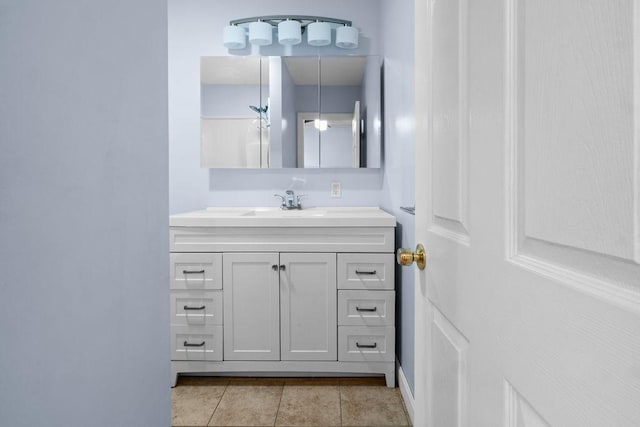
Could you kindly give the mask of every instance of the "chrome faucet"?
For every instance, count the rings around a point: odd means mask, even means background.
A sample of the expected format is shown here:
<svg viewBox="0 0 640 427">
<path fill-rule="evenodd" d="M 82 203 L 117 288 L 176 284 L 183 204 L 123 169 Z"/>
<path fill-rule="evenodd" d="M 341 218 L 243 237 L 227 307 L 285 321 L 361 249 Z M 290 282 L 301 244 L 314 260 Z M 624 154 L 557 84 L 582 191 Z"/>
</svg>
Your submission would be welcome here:
<svg viewBox="0 0 640 427">
<path fill-rule="evenodd" d="M 280 197 L 282 200 L 281 208 L 285 210 L 302 209 L 302 204 L 301 200 L 304 195 L 300 195 L 296 196 L 293 190 L 285 190 L 285 196 L 278 194 L 274 194 L 274 197 Z"/>
</svg>

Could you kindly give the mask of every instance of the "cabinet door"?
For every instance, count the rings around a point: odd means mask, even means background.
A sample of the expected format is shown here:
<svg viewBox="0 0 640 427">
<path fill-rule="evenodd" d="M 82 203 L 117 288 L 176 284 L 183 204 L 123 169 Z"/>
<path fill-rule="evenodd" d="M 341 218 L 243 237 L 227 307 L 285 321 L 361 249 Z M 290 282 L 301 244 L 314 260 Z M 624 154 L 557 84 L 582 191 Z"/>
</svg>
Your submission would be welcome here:
<svg viewBox="0 0 640 427">
<path fill-rule="evenodd" d="M 280 258 L 280 291 L 282 312 L 281 316 L 282 360 L 337 360 L 337 324 L 336 253 L 281 253 Z"/>
<path fill-rule="evenodd" d="M 279 258 L 277 253 L 224 253 L 223 258 L 224 328 L 224 360 L 280 360 L 279 317 Z"/>
</svg>

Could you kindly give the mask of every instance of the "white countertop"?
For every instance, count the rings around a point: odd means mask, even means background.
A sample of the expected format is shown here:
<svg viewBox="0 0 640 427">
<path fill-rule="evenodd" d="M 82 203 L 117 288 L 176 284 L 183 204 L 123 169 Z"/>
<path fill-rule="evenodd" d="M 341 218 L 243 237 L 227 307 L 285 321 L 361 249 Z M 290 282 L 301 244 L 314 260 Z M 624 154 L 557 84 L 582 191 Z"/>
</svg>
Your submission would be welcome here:
<svg viewBox="0 0 640 427">
<path fill-rule="evenodd" d="M 395 227 L 396 221 L 394 216 L 377 207 L 312 207 L 299 210 L 283 210 L 278 207 L 212 207 L 203 210 L 174 215 L 170 216 L 170 226 L 185 227 Z"/>
</svg>

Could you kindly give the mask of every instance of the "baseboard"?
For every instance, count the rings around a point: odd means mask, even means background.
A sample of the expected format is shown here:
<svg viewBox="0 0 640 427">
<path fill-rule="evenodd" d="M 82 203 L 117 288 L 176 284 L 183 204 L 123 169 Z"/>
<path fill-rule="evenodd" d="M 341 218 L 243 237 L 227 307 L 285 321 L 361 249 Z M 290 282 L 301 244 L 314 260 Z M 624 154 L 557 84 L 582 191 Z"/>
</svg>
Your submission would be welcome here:
<svg viewBox="0 0 640 427">
<path fill-rule="evenodd" d="M 397 359 L 396 361 L 398 384 L 398 386 L 405 404 L 406 409 L 412 424 L 414 424 L 414 413 L 415 403 L 413 395 L 410 389 L 404 373 Z"/>
</svg>

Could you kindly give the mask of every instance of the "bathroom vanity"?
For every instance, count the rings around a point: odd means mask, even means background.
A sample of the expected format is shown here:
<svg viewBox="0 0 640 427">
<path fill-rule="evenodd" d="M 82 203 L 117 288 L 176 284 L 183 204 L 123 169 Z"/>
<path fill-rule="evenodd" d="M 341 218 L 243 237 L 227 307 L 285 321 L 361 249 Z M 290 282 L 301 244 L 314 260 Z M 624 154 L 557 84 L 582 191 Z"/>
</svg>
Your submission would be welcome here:
<svg viewBox="0 0 640 427">
<path fill-rule="evenodd" d="M 394 253 L 395 217 L 377 208 L 312 208 L 301 210 L 283 210 L 279 208 L 210 208 L 206 210 L 171 216 L 170 221 L 170 274 L 172 377 L 174 385 L 180 373 L 218 373 L 222 375 L 289 375 L 310 376 L 364 374 L 384 374 L 389 387 L 395 386 L 395 320 Z"/>
</svg>

